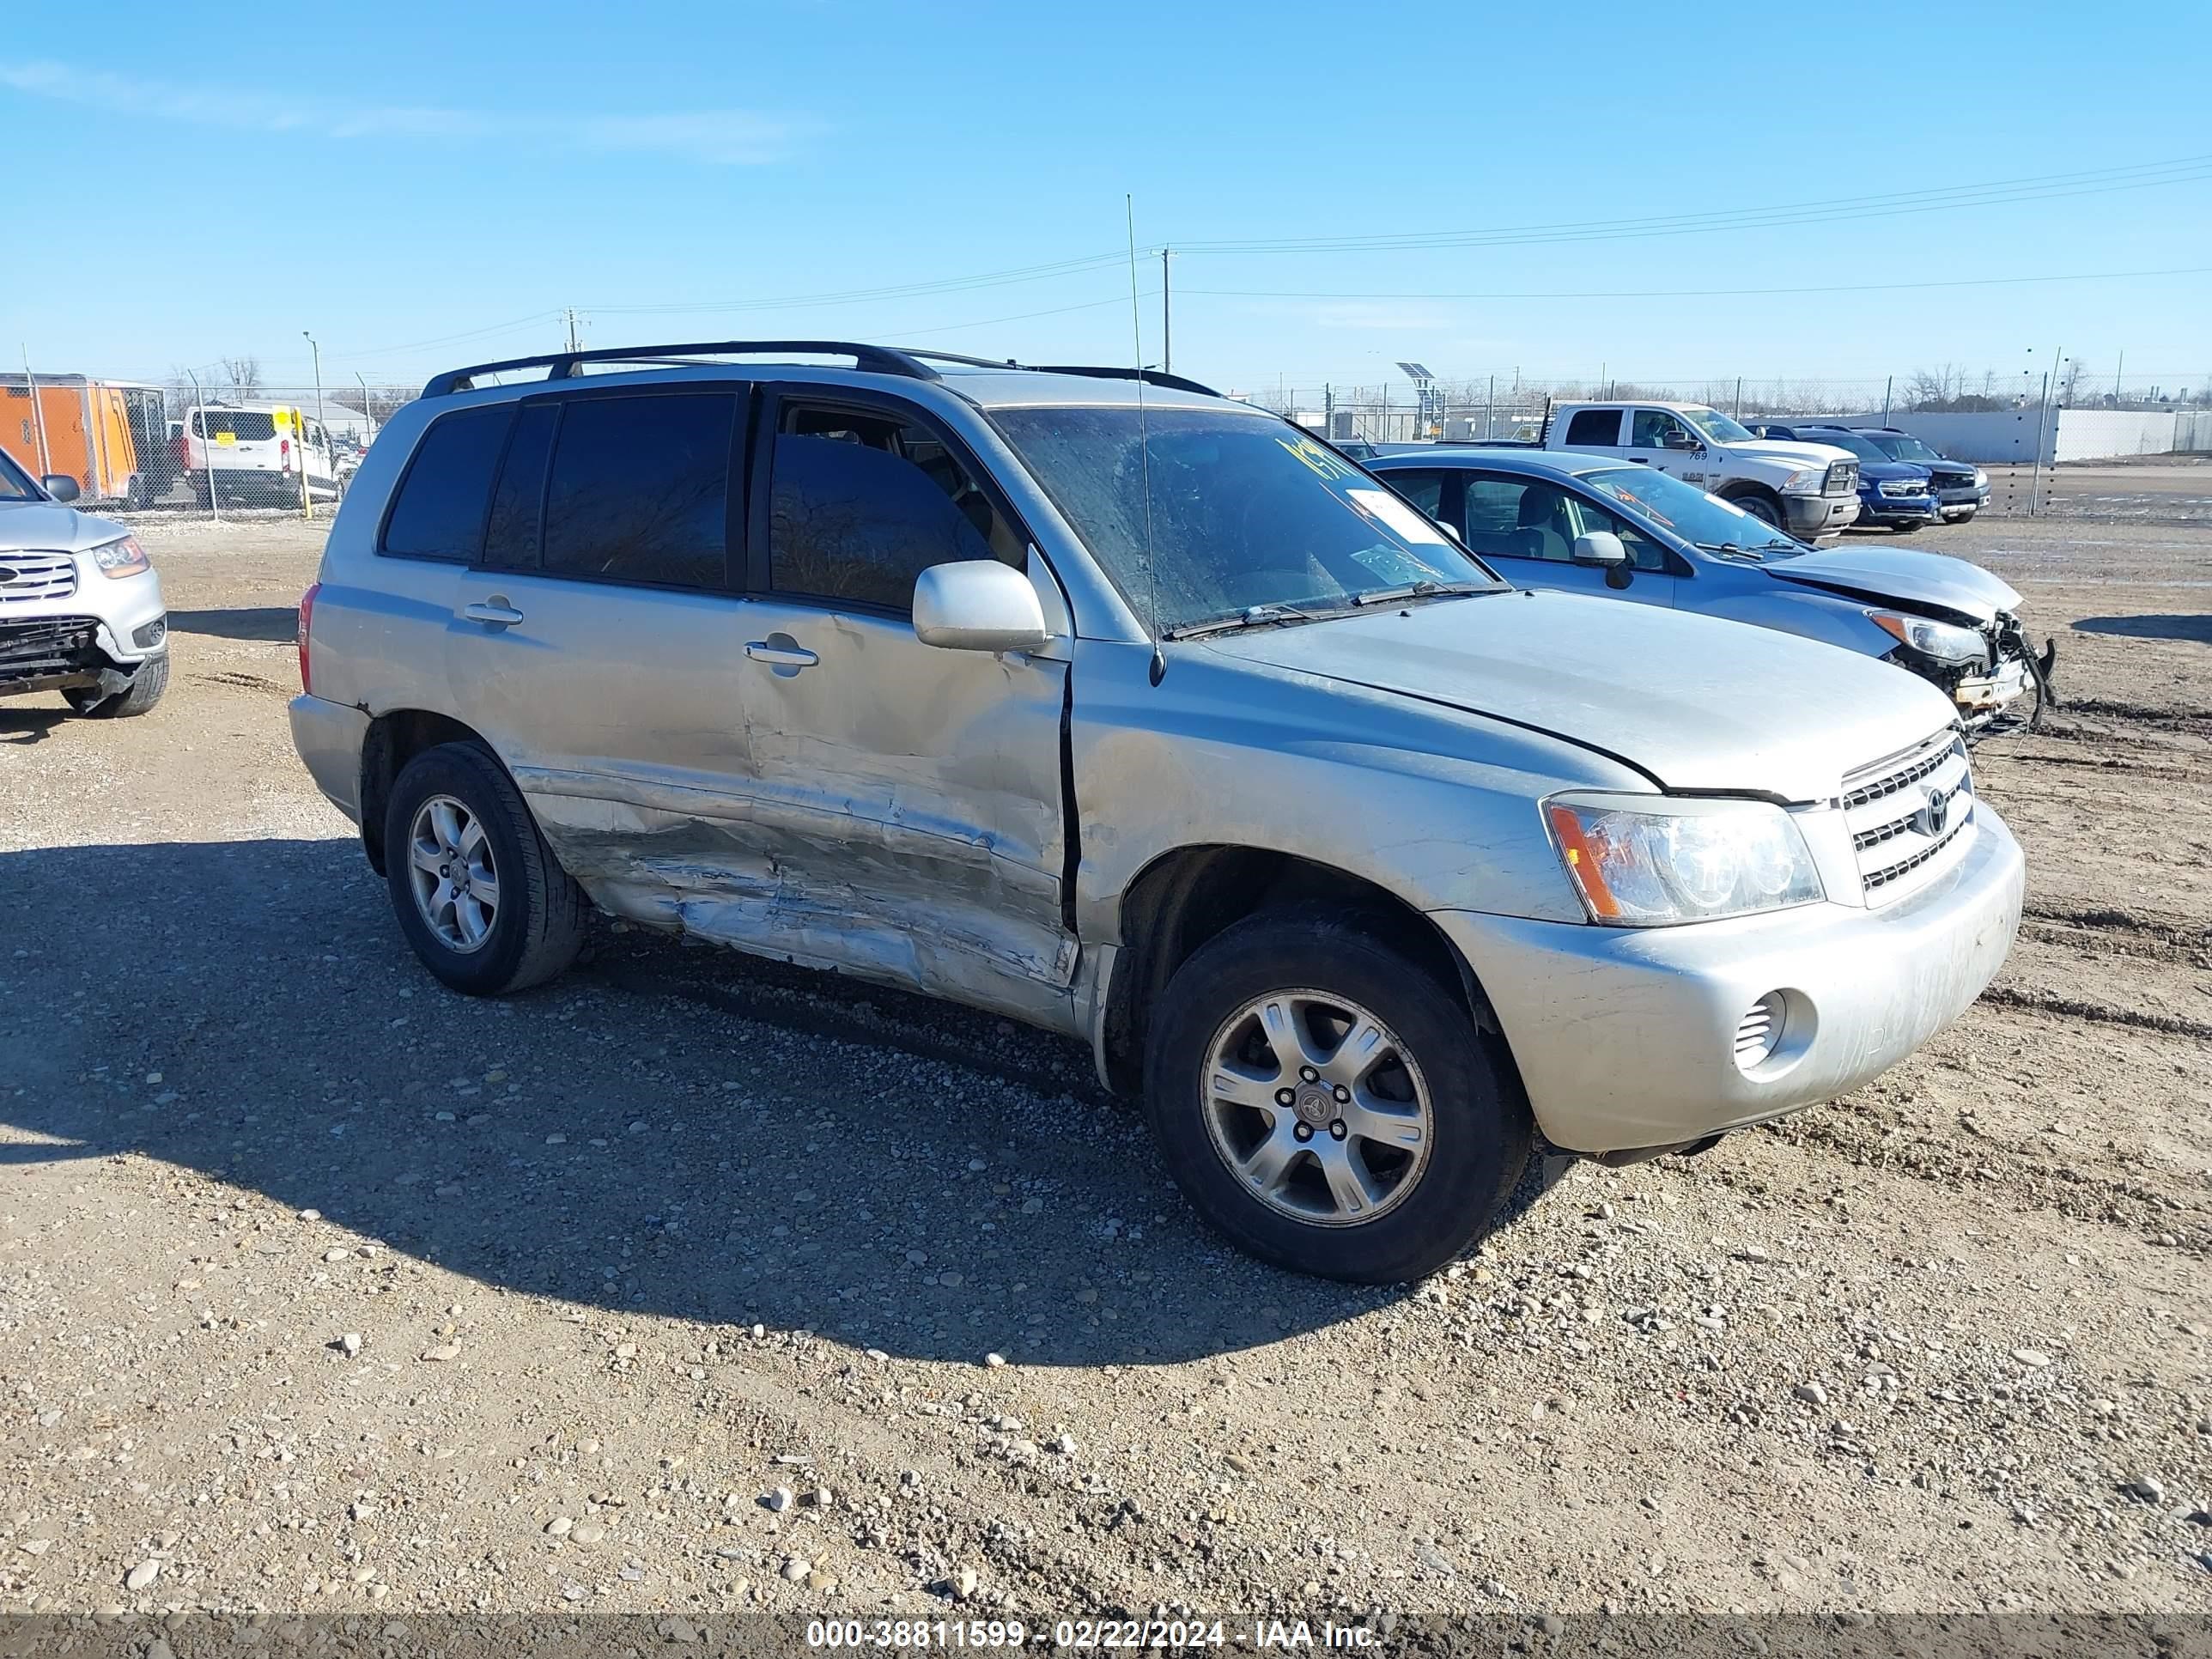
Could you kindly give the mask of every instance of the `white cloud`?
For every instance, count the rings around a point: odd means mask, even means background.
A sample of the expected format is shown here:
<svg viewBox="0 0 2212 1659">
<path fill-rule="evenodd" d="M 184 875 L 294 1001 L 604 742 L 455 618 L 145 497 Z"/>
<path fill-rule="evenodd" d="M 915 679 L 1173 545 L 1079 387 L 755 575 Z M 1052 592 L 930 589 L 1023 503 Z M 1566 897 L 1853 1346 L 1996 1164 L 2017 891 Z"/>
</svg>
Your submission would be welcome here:
<svg viewBox="0 0 2212 1659">
<path fill-rule="evenodd" d="M 338 138 L 473 141 L 549 146 L 580 152 L 651 154 L 714 165 L 756 165 L 780 160 L 810 125 L 742 110 L 709 110 L 637 115 L 582 114 L 573 117 L 408 105 L 349 106 L 243 88 L 222 90 L 144 81 L 102 70 L 87 70 L 50 61 L 0 64 L 0 86 L 33 95 L 106 106 L 187 124 L 269 134 L 310 133 Z"/>
</svg>

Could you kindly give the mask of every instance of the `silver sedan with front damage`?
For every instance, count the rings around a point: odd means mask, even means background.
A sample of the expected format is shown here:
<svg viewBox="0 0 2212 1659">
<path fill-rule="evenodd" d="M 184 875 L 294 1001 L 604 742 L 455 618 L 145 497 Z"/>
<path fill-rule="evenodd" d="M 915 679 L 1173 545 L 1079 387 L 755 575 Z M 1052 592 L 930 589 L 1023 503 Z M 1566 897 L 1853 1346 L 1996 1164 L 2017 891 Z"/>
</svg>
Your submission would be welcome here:
<svg viewBox="0 0 2212 1659">
<path fill-rule="evenodd" d="M 1622 1162 L 1692 1147 L 1850 1089 L 1909 1054 L 1976 998 L 2015 934 L 2024 873 L 2016 842 L 1976 792 L 1954 708 L 1936 688 L 1869 659 L 1762 628 L 1510 586 L 1355 465 L 1287 422 L 1172 377 L 1018 367 L 853 346 L 849 368 L 734 344 L 536 360 L 547 379 L 495 386 L 456 371 L 390 422 L 344 501 L 303 613 L 295 739 L 323 791 L 357 822 L 404 934 L 434 974 L 465 992 L 501 994 L 550 979 L 575 957 L 589 904 L 638 923 L 995 1011 L 1086 1039 L 1108 1085 L 1142 1097 L 1170 1172 L 1205 1216 L 1243 1248 L 1305 1271 L 1377 1282 L 1422 1275 L 1491 1226 L 1538 1152 Z"/>
</svg>

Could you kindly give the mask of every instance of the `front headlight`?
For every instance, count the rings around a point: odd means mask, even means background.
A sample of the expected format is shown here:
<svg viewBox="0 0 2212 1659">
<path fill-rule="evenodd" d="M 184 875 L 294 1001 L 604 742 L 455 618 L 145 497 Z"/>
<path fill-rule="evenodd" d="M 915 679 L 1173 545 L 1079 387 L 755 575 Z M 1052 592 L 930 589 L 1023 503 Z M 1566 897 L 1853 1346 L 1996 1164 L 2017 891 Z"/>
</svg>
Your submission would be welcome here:
<svg viewBox="0 0 2212 1659">
<path fill-rule="evenodd" d="M 1826 894 L 1802 835 L 1787 813 L 1771 805 L 1740 801 L 1675 801 L 1658 808 L 1614 799 L 1560 798 L 1547 802 L 1546 812 L 1555 845 L 1593 922 L 1618 927 L 1660 926 L 1714 919 L 1820 902 Z"/>
<path fill-rule="evenodd" d="M 109 578 L 124 578 L 143 573 L 149 568 L 149 562 L 142 547 L 131 535 L 89 549 L 89 556 L 101 572 Z"/>
<path fill-rule="evenodd" d="M 1784 481 L 1780 488 L 1784 493 L 1818 492 L 1823 486 L 1826 476 L 1825 469 L 1802 469 L 1791 472 Z"/>
<path fill-rule="evenodd" d="M 1988 662 L 1988 647 L 1983 635 L 1973 629 L 1900 613 L 1869 611 L 1869 620 L 1914 650 L 1937 661 L 1948 663 Z"/>
<path fill-rule="evenodd" d="M 1986 487 L 1989 482 L 1986 470 L 1978 467 L 1973 474 L 1974 483 L 1977 488 Z"/>
</svg>

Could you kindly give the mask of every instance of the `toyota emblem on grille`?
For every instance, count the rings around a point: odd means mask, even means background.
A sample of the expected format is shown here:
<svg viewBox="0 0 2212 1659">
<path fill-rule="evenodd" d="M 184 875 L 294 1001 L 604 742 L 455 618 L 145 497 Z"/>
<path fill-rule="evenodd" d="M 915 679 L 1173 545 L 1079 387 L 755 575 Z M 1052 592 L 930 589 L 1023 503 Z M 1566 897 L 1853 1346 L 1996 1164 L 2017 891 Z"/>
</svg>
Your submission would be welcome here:
<svg viewBox="0 0 2212 1659">
<path fill-rule="evenodd" d="M 1931 787 L 1927 792 L 1923 806 L 1914 817 L 1915 826 L 1923 835 L 1932 838 L 1942 835 L 1948 818 L 1951 794 L 1941 789 Z"/>
</svg>

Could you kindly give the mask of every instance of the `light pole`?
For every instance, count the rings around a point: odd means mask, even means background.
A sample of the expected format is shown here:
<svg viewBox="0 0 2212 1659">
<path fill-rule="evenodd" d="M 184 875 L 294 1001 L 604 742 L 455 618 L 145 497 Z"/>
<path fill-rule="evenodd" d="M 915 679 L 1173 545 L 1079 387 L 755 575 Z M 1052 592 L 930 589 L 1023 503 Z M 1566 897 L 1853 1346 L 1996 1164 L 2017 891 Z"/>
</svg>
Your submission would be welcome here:
<svg viewBox="0 0 2212 1659">
<path fill-rule="evenodd" d="M 327 432 L 324 409 L 322 384 L 320 380 L 319 344 L 308 331 L 303 329 L 302 337 L 308 339 L 313 355 L 314 380 L 317 397 L 318 423 Z"/>
</svg>

